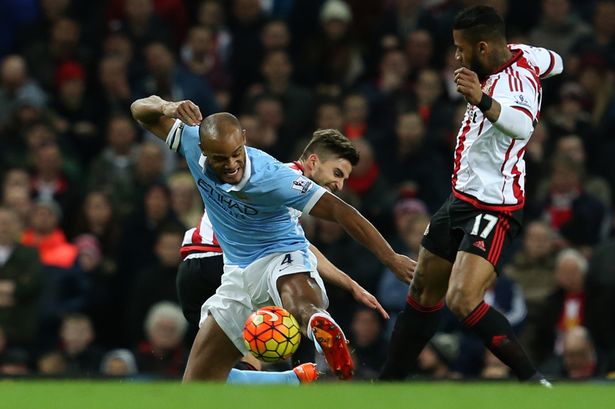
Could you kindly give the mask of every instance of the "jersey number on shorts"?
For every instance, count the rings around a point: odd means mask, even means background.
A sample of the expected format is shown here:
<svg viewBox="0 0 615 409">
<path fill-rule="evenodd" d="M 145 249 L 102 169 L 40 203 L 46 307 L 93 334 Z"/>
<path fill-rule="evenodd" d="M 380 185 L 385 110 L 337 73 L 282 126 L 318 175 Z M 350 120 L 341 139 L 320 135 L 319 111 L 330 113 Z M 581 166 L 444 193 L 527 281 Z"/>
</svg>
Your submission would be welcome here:
<svg viewBox="0 0 615 409">
<path fill-rule="evenodd" d="M 282 262 L 281 261 L 281 266 L 284 266 L 286 264 L 291 265 L 293 261 L 290 254 L 286 254 Z"/>
<path fill-rule="evenodd" d="M 489 214 L 478 214 L 475 219 L 472 230 L 470 234 L 473 235 L 478 235 L 482 238 L 487 238 L 495 226 L 498 220 L 496 216 Z M 486 222 L 487 220 L 487 224 L 479 234 L 480 225 L 483 218 Z"/>
</svg>

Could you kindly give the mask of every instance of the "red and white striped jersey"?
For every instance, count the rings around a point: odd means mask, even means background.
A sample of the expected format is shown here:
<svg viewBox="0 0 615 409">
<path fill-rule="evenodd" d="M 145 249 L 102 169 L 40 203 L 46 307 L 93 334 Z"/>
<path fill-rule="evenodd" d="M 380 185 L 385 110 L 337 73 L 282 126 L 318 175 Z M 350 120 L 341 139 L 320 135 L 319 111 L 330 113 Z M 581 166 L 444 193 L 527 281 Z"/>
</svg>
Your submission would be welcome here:
<svg viewBox="0 0 615 409">
<path fill-rule="evenodd" d="M 207 210 L 205 208 L 203 215 L 200 221 L 199 225 L 186 231 L 184 237 L 180 251 L 183 260 L 216 256 L 222 255 L 222 250 L 217 240 L 210 220 L 207 214 Z M 296 161 L 285 164 L 298 174 L 303 174 L 304 170 L 300 162 Z M 297 219 L 301 216 L 301 212 L 295 209 L 289 208 L 289 211 L 293 217 Z"/>
<path fill-rule="evenodd" d="M 457 198 L 471 203 L 478 208 L 514 211 L 523 207 L 525 199 L 525 163 L 523 158 L 526 146 L 534 126 L 539 118 L 542 94 L 540 80 L 563 72 L 562 58 L 551 50 L 519 44 L 509 44 L 509 48 L 514 55 L 511 59 L 482 83 L 482 90 L 503 106 L 508 106 L 528 116 L 532 124 L 526 135 L 510 136 L 498 129 L 484 117 L 482 111 L 469 103 L 458 135 L 454 155 L 454 168 L 452 178 L 453 193 Z"/>
</svg>

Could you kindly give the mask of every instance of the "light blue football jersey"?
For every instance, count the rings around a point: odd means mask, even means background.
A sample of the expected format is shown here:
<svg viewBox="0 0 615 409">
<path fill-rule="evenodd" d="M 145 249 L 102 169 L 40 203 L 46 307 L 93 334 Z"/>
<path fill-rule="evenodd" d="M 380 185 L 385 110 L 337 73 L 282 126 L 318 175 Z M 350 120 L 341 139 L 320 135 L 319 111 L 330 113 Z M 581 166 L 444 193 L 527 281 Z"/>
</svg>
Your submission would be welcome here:
<svg viewBox="0 0 615 409">
<path fill-rule="evenodd" d="M 296 220 L 296 214 L 292 209 L 309 212 L 326 190 L 304 176 L 298 174 L 287 166 L 266 153 L 254 148 L 246 147 L 246 160 L 244 174 L 241 181 L 236 185 L 223 183 L 208 166 L 199 146 L 199 126 L 189 126 L 177 120 L 170 131 L 166 141 L 168 146 L 185 157 L 191 173 L 195 180 L 218 240 L 223 251 L 225 264 L 237 265 L 243 268 L 267 254 L 302 250 L 306 250 L 308 246 L 303 230 Z"/>
</svg>

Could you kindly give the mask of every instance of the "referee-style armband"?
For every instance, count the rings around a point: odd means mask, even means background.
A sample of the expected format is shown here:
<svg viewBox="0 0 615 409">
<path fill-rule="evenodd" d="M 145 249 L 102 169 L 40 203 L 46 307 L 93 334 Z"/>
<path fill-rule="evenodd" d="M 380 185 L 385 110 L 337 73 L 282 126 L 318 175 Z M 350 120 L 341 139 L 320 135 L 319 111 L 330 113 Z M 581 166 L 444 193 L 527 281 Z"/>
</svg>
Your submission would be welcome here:
<svg viewBox="0 0 615 409">
<path fill-rule="evenodd" d="M 534 125 L 530 117 L 525 113 L 510 106 L 502 104 L 500 114 L 496 122 L 492 123 L 496 128 L 515 139 L 528 139 L 531 135 L 534 129 Z"/>
</svg>

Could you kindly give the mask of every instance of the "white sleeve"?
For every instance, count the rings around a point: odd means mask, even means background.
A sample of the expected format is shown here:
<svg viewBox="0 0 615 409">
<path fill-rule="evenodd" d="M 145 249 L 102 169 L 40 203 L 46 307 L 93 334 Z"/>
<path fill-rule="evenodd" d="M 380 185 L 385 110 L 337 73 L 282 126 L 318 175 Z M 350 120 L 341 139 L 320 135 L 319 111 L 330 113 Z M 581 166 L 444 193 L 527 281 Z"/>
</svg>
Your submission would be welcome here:
<svg viewBox="0 0 615 409">
<path fill-rule="evenodd" d="M 553 51 L 540 47 L 535 47 L 522 44 L 515 44 L 510 47 L 522 49 L 526 57 L 534 66 L 538 68 L 540 78 L 548 78 L 559 74 L 563 72 L 563 61 L 560 55 Z"/>
<path fill-rule="evenodd" d="M 511 73 L 504 73 L 500 76 L 495 84 L 492 97 L 500 104 L 501 108 L 500 116 L 493 124 L 496 128 L 515 139 L 528 139 L 533 132 L 539 108 L 539 97 L 538 86 L 534 80 L 518 71 L 514 71 Z"/>
</svg>

